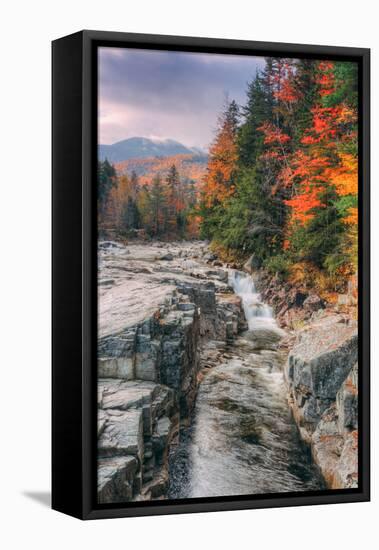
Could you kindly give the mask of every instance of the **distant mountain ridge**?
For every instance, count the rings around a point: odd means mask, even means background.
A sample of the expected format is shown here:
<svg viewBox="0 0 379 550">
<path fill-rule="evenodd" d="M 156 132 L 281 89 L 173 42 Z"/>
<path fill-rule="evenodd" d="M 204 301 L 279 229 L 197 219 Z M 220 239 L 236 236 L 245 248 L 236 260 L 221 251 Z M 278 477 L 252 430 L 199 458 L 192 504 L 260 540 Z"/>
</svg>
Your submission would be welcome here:
<svg viewBox="0 0 379 550">
<path fill-rule="evenodd" d="M 117 163 L 131 159 L 159 157 L 168 157 L 178 155 L 195 155 L 204 156 L 206 152 L 198 148 L 191 148 L 171 139 L 155 139 L 140 137 L 133 137 L 115 143 L 110 145 L 99 145 L 98 150 L 99 160 L 105 160 L 106 157 L 110 163 Z"/>
<path fill-rule="evenodd" d="M 139 158 L 135 158 L 122 161 L 118 163 L 114 163 L 116 170 L 119 175 L 128 174 L 135 172 L 139 178 L 140 185 L 150 184 L 154 176 L 158 174 L 165 179 L 171 166 L 175 165 L 178 170 L 182 182 L 188 182 L 192 181 L 196 187 L 200 185 L 205 175 L 207 166 L 207 156 L 198 154 L 177 154 L 179 155 Z"/>
</svg>

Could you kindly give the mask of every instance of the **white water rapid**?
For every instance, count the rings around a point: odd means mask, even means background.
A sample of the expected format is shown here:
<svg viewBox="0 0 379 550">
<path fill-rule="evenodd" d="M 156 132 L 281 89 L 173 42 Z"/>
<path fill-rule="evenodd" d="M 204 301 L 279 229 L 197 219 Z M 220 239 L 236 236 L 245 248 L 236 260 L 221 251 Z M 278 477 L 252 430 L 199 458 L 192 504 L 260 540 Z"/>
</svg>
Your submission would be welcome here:
<svg viewBox="0 0 379 550">
<path fill-rule="evenodd" d="M 260 294 L 256 290 L 252 277 L 242 272 L 236 271 L 231 271 L 229 275 L 229 283 L 232 287 L 235 293 L 241 297 L 245 315 L 248 325 L 249 332 L 248 337 L 257 342 L 257 347 L 268 348 L 275 347 L 276 343 L 285 335 L 284 331 L 279 328 L 273 315 L 272 308 L 266 304 L 262 302 Z"/>
<path fill-rule="evenodd" d="M 301 442 L 297 429 L 288 407 L 286 392 L 282 374 L 283 354 L 278 348 L 278 343 L 285 334 L 277 325 L 270 307 L 262 302 L 251 277 L 245 273 L 234 271 L 230 273 L 229 283 L 242 300 L 248 328 L 225 352 L 219 364 L 208 371 L 200 385 L 191 426 L 182 431 L 180 444 L 171 458 L 169 498 L 175 499 L 182 498 L 307 491 L 323 488 L 323 482 L 306 446 Z"/>
</svg>

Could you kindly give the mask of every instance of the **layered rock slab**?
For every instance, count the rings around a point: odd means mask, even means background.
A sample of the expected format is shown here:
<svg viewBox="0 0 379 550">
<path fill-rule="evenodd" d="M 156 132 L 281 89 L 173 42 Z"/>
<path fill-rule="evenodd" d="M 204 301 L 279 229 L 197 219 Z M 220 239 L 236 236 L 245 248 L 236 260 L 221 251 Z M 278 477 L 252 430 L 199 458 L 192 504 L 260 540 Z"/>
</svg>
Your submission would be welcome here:
<svg viewBox="0 0 379 550">
<path fill-rule="evenodd" d="M 171 442 L 176 438 L 180 424 L 185 425 L 190 419 L 199 381 L 201 346 L 210 338 L 218 338 L 225 343 L 232 341 L 245 324 L 240 300 L 227 285 L 228 273 L 221 269 L 211 269 L 200 259 L 206 254 L 206 247 L 198 244 L 180 244 L 170 243 L 169 247 L 160 244 L 123 246 L 116 243 L 108 243 L 105 247 L 100 242 L 99 259 L 98 408 L 99 499 L 109 499 L 113 487 L 114 501 L 141 500 L 165 497 L 168 485 L 167 458 Z M 125 457 L 134 459 L 137 465 L 135 471 L 116 461 Z M 123 494 L 120 490 L 120 478 L 127 486 Z"/>
<path fill-rule="evenodd" d="M 98 459 L 98 500 L 100 504 L 116 502 L 124 502 L 132 499 L 134 490 L 134 481 L 138 466 L 137 460 L 133 457 L 128 456 L 124 457 L 115 457 Z"/>
<path fill-rule="evenodd" d="M 357 486 L 358 474 L 358 450 L 356 445 L 358 424 L 358 367 L 357 362 L 358 346 L 357 323 L 353 321 L 347 321 L 339 315 L 328 315 L 317 317 L 303 330 L 298 333 L 296 342 L 289 354 L 285 370 L 285 376 L 289 390 L 291 406 L 302 437 L 310 445 L 315 461 L 319 466 L 329 487 L 334 488 L 349 488 Z"/>
<path fill-rule="evenodd" d="M 143 489 L 146 496 L 146 483 L 151 494 L 159 495 L 166 486 L 163 481 L 168 482 L 167 463 L 166 459 L 170 443 L 177 427 L 177 406 L 174 393 L 171 389 L 164 386 L 142 381 L 117 381 L 109 379 L 99 379 L 98 442 L 98 494 L 99 502 L 123 502 L 131 500 L 140 495 Z"/>
</svg>

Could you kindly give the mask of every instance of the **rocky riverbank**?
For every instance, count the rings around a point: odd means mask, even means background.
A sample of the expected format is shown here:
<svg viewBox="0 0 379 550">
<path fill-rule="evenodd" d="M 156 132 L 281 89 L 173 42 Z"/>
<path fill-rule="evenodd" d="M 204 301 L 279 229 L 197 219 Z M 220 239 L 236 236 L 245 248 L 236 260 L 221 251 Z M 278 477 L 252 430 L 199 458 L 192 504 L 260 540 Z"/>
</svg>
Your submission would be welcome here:
<svg viewBox="0 0 379 550">
<path fill-rule="evenodd" d="M 211 407 L 215 422 L 219 422 L 219 412 L 224 406 L 231 437 L 237 443 L 234 426 L 255 426 L 247 440 L 244 427 L 240 457 L 247 455 L 247 466 L 241 461 L 239 477 L 243 475 L 244 468 L 251 468 L 246 487 L 236 489 L 237 479 L 227 491 L 257 492 L 265 485 L 265 475 L 273 476 L 274 468 L 260 477 L 267 441 L 262 448 L 262 457 L 251 459 L 251 452 L 257 453 L 263 434 L 275 433 L 278 428 L 273 420 L 272 432 L 262 432 L 249 415 L 271 419 L 274 402 L 285 420 L 280 420 L 280 430 L 286 425 L 286 437 L 292 438 L 291 447 L 301 446 L 291 434 L 291 421 L 285 419 L 286 410 L 277 391 L 285 396 L 285 389 L 270 380 L 278 366 L 278 377 L 284 364 L 284 377 L 290 406 L 301 437 L 310 448 L 329 488 L 356 488 L 358 475 L 357 348 L 357 324 L 347 310 L 331 306 L 312 293 L 287 285 L 261 271 L 252 274 L 259 295 L 244 296 L 244 308 L 241 299 L 231 288 L 227 269 L 203 242 L 120 244 L 108 241 L 99 243 L 98 433 L 98 498 L 101 503 L 135 501 L 167 498 L 170 485 L 169 457 L 180 451 L 179 434 L 191 424 L 199 384 L 204 380 L 202 397 L 208 388 L 226 394 L 214 401 L 199 400 L 199 406 Z M 247 327 L 245 315 L 250 299 L 258 310 L 266 306 L 261 301 L 271 305 L 281 329 L 270 322 L 254 328 L 246 342 L 237 336 Z M 284 484 L 287 474 L 285 470 L 275 478 L 275 492 L 294 486 L 291 476 Z M 320 485 L 317 480 L 300 481 L 298 490 Z M 302 467 L 311 477 L 312 467 L 300 451 Z M 246 398 L 243 408 L 236 397 L 243 391 Z M 273 333 L 278 336 L 273 345 L 267 343 L 267 333 L 272 340 Z M 239 411 L 233 425 L 232 411 Z M 278 351 L 276 340 L 281 338 L 282 342 Z M 232 349 L 245 346 L 241 352 Z M 268 353 L 274 354 L 268 363 Z"/>
<path fill-rule="evenodd" d="M 168 455 L 171 444 L 177 441 L 180 428 L 188 423 L 193 408 L 202 369 L 208 365 L 226 343 L 230 343 L 245 325 L 240 298 L 234 294 L 228 285 L 228 274 L 224 270 L 206 265 L 208 250 L 202 243 L 170 243 L 169 249 L 160 243 L 123 246 L 113 242 L 102 242 L 99 247 L 98 427 L 98 500 L 102 503 L 157 499 L 165 497 L 168 486 Z"/>
<path fill-rule="evenodd" d="M 289 354 L 285 369 L 285 377 L 289 391 L 289 400 L 303 439 L 310 444 L 315 462 L 319 465 L 328 487 L 335 489 L 357 487 L 358 479 L 358 340 L 356 322 L 337 315 L 321 313 L 313 316 L 309 323 L 301 330 L 297 332 L 295 344 Z"/>
<path fill-rule="evenodd" d="M 358 481 L 358 330 L 356 318 L 356 300 L 352 292 L 339 296 L 336 304 L 329 304 L 313 292 L 302 287 L 283 283 L 279 278 L 262 271 L 256 271 L 252 268 L 247 270 L 251 272 L 262 299 L 273 307 L 277 321 L 289 334 L 282 344 L 288 351 L 288 358 L 285 367 L 285 379 L 288 391 L 289 403 L 303 440 L 310 445 L 314 460 L 321 470 L 327 486 L 332 489 L 357 487 Z"/>
</svg>

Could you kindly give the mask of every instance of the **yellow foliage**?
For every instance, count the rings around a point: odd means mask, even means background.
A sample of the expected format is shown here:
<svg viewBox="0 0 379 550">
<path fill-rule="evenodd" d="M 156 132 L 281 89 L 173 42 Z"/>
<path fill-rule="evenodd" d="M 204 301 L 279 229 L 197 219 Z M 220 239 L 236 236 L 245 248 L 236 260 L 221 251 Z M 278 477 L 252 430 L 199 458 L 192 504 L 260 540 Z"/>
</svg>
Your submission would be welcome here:
<svg viewBox="0 0 379 550">
<path fill-rule="evenodd" d="M 344 219 L 345 223 L 353 225 L 357 225 L 358 223 L 358 209 L 354 207 L 349 209 L 349 215 Z"/>
<path fill-rule="evenodd" d="M 329 176 L 331 183 L 333 183 L 337 191 L 340 196 L 350 195 L 354 195 L 358 193 L 358 159 L 353 155 L 346 153 L 340 153 L 340 165 L 327 171 L 327 175 Z"/>
<path fill-rule="evenodd" d="M 233 176 L 236 169 L 238 158 L 238 153 L 236 139 L 236 128 L 233 119 L 225 115 L 220 121 L 220 126 L 217 134 L 209 150 L 209 155 L 207 169 L 203 179 L 203 186 L 202 190 L 205 204 L 208 208 L 217 203 L 222 203 L 234 193 L 235 187 L 233 183 Z"/>
<path fill-rule="evenodd" d="M 212 241 L 210 248 L 213 252 L 217 254 L 218 258 L 223 262 L 231 264 L 242 265 L 246 259 L 246 255 L 240 254 L 242 252 L 234 249 L 230 249 L 222 245 L 216 241 Z"/>
<path fill-rule="evenodd" d="M 340 274 L 332 275 L 316 267 L 309 262 L 299 262 L 294 264 L 290 267 L 290 271 L 288 279 L 289 283 L 295 286 L 301 285 L 306 289 L 311 289 L 327 302 L 330 303 L 336 303 L 338 297 L 337 290 L 340 291 L 341 283 L 346 282 L 348 278 L 347 274 L 341 279 Z"/>
<path fill-rule="evenodd" d="M 313 267 L 310 263 L 304 262 L 295 263 L 290 267 L 288 279 L 289 283 L 294 285 L 301 284 L 306 284 L 306 275 L 310 269 L 313 269 Z"/>
</svg>

